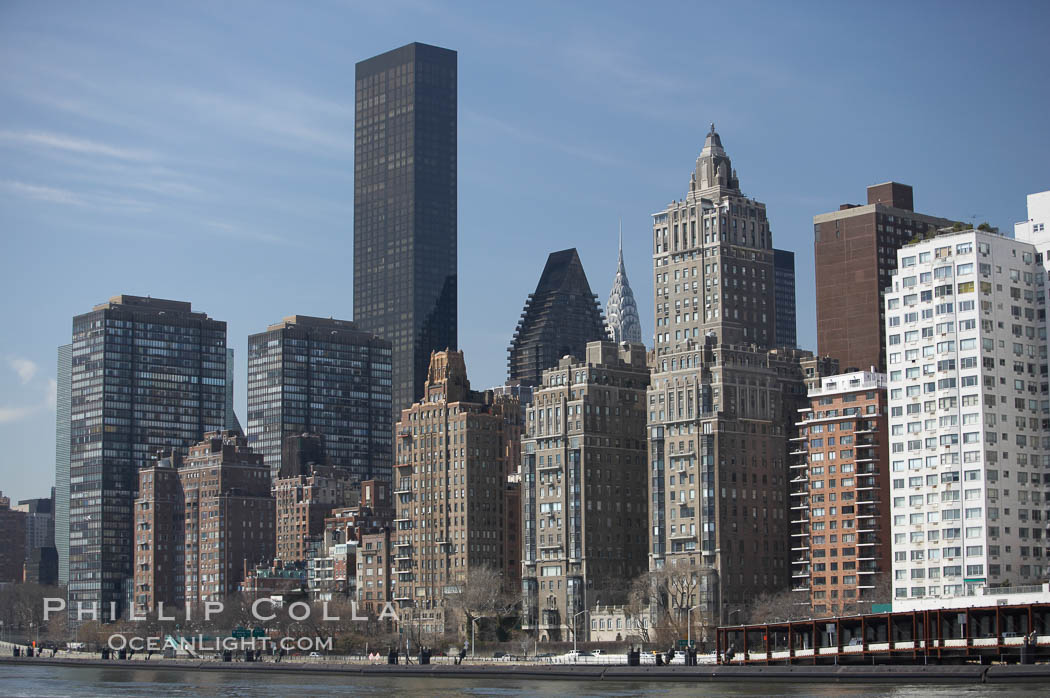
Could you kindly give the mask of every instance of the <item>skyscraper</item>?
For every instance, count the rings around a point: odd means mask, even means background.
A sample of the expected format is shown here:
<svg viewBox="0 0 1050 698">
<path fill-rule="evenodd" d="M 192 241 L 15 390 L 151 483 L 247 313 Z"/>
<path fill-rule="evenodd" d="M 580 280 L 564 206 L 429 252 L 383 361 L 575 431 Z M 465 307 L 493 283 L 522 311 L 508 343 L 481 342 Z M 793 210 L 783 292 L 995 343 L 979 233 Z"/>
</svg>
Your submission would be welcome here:
<svg viewBox="0 0 1050 698">
<path fill-rule="evenodd" d="M 687 195 L 653 216 L 655 343 L 648 399 L 651 568 L 676 577 L 674 585 L 689 590 L 682 602 L 697 607 L 691 622 L 710 627 L 759 594 L 786 589 L 789 581 L 789 535 L 787 518 L 788 440 L 794 429 L 795 411 L 805 403 L 805 374 L 800 363 L 810 355 L 793 349 L 774 349 L 775 304 L 772 236 L 764 204 L 745 196 L 713 124 L 692 173 Z M 690 615 L 685 607 L 675 610 L 683 623 Z"/>
<path fill-rule="evenodd" d="M 67 585 L 69 576 L 69 538 L 70 476 L 70 417 L 72 354 L 72 343 L 58 347 L 56 399 L 56 481 L 55 504 L 55 544 L 58 555 L 58 584 Z"/>
<path fill-rule="evenodd" d="M 843 371 L 876 369 L 885 373 L 885 342 L 882 294 L 891 282 L 891 275 L 896 266 L 895 252 L 913 237 L 935 229 L 952 225 L 952 221 L 913 212 L 913 187 L 894 181 L 867 187 L 867 205 L 842 204 L 838 211 L 814 216 L 814 242 L 818 353 L 838 359 Z"/>
<path fill-rule="evenodd" d="M 282 448 L 287 436 L 309 433 L 322 435 L 329 464 L 346 470 L 354 480 L 390 479 L 392 428 L 390 423 L 391 351 L 389 342 L 359 329 L 355 322 L 298 315 L 290 316 L 262 332 L 249 336 L 248 403 L 247 431 L 255 452 L 263 455 L 273 477 L 277 477 L 282 465 Z"/>
<path fill-rule="evenodd" d="M 626 342 L 638 344 L 642 344 L 640 321 L 636 301 L 628 280 L 623 257 L 621 232 L 617 270 L 614 280 L 613 287 L 606 305 L 606 320 L 610 337 L 616 343 Z"/>
<path fill-rule="evenodd" d="M 656 306 L 655 352 L 660 356 L 700 343 L 709 334 L 723 344 L 753 344 L 763 349 L 774 346 L 775 295 L 772 236 L 764 204 L 743 195 L 733 166 L 712 123 L 692 174 L 687 199 L 673 201 L 665 210 L 653 215 Z"/>
<path fill-rule="evenodd" d="M 234 402 L 235 354 L 233 348 L 227 348 L 226 373 L 226 422 L 225 429 L 234 431 L 243 434 L 243 430 L 234 410 Z"/>
<path fill-rule="evenodd" d="M 796 291 L 795 258 L 794 252 L 785 250 L 773 249 L 775 297 L 775 333 L 774 342 L 775 346 L 793 348 L 797 346 L 796 309 Z"/>
<path fill-rule="evenodd" d="M 507 591 L 520 589 L 520 565 L 508 578 L 507 558 L 518 554 L 505 549 L 507 522 L 520 522 L 520 516 L 509 516 L 506 509 L 508 476 L 516 471 L 520 462 L 521 408 L 517 398 L 471 391 L 462 351 L 435 352 L 431 361 L 425 397 L 402 412 L 398 425 L 394 491 L 396 508 L 394 552 L 396 578 L 387 580 L 387 589 L 393 588 L 393 598 L 425 631 L 442 632 L 445 620 L 441 599 L 481 569 L 504 574 L 503 587 Z"/>
<path fill-rule="evenodd" d="M 584 355 L 587 343 L 608 338 L 608 333 L 596 295 L 592 293 L 576 248 L 550 253 L 534 293 L 529 295 L 509 349 L 509 379 L 532 387 L 540 383 L 543 370 L 555 366 L 564 355 L 572 355 L 580 358 Z"/>
<path fill-rule="evenodd" d="M 1046 531 L 1050 485 L 1045 474 L 1050 461 L 1050 421 L 1047 417 L 1047 342 L 1045 331 L 1046 284 L 1038 247 L 990 232 L 971 230 L 935 235 L 898 249 L 898 268 L 885 295 L 889 403 L 894 589 L 894 601 L 970 595 L 979 587 L 1030 585 L 1044 581 L 1050 560 L 1050 537 Z"/>
<path fill-rule="evenodd" d="M 121 294 L 73 319 L 73 338 L 71 384 L 69 546 L 69 603 L 96 604 L 107 619 L 111 602 L 122 613 L 133 573 L 134 501 L 138 487 L 138 469 L 150 464 L 159 450 L 186 449 L 208 431 L 220 431 L 225 423 L 226 323 L 192 310 L 190 303 Z"/>
<path fill-rule="evenodd" d="M 791 465 L 792 588 L 818 616 L 868 612 L 871 602 L 889 602 L 878 593 L 888 588 L 892 561 L 889 502 L 889 455 L 885 375 L 868 371 L 820 377 L 818 385 L 809 390 L 809 407 L 801 411 Z"/>
<path fill-rule="evenodd" d="M 457 52 L 415 42 L 356 64 L 354 232 L 354 320 L 361 328 L 392 342 L 393 355 L 393 419 L 421 396 L 431 351 L 457 347 Z"/>
<path fill-rule="evenodd" d="M 584 358 L 564 357 L 557 366 L 546 370 L 526 414 L 527 433 L 522 442 L 523 561 L 522 567 L 523 611 L 522 628 L 533 632 L 541 642 L 589 638 L 587 619 L 581 613 L 598 602 L 621 605 L 627 601 L 624 580 L 632 580 L 648 568 L 646 422 L 646 387 L 650 381 L 644 344 L 614 344 L 608 340 L 588 343 Z"/>
</svg>

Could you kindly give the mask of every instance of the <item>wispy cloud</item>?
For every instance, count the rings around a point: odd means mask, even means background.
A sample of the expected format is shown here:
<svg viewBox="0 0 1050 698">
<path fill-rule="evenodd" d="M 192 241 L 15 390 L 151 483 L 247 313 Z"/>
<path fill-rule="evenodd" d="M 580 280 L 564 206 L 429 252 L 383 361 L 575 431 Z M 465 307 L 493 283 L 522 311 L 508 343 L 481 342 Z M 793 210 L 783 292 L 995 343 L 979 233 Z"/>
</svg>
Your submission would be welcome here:
<svg viewBox="0 0 1050 698">
<path fill-rule="evenodd" d="M 201 222 L 220 236 L 244 240 L 248 240 L 265 243 L 287 245 L 293 242 L 289 239 L 279 235 L 263 231 L 251 226 L 247 227 L 229 222 L 216 220 L 205 220 Z"/>
<path fill-rule="evenodd" d="M 57 403 L 57 382 L 52 378 L 48 378 L 43 388 L 45 392 L 43 399 L 34 404 L 19 406 L 4 405 L 0 407 L 0 423 L 7 423 L 20 421 L 46 409 L 54 409 Z M 7 363 L 9 367 L 18 377 L 22 385 L 29 385 L 37 375 L 39 371 L 38 365 L 31 360 L 19 357 L 7 357 Z M 32 393 L 40 389 L 39 385 L 29 389 Z"/>
<path fill-rule="evenodd" d="M 36 146 L 95 156 L 100 156 L 131 161 L 151 161 L 156 159 L 156 155 L 150 151 L 126 148 L 96 141 L 78 138 L 66 135 L 44 132 L 21 132 L 4 130 L 0 132 L 0 141 L 10 142 L 28 146 Z"/>
<path fill-rule="evenodd" d="M 0 183 L 2 187 L 10 192 L 23 198 L 33 199 L 50 203 L 81 206 L 86 205 L 85 201 L 76 193 L 68 190 L 16 181 L 7 180 Z"/>
<path fill-rule="evenodd" d="M 226 93 L 210 92 L 189 88 L 171 90 L 170 96 L 178 105 L 188 108 L 212 123 L 221 122 L 236 129 L 239 134 L 257 138 L 277 146 L 292 149 L 306 148 L 316 151 L 338 151 L 342 153 L 353 153 L 354 141 L 348 125 L 353 113 L 352 106 L 303 93 L 272 87 L 258 88 L 251 97 L 235 97 Z M 331 119 L 337 123 L 328 124 Z"/>
<path fill-rule="evenodd" d="M 36 374 L 38 370 L 37 364 L 31 360 L 17 357 L 12 357 L 8 359 L 8 363 L 12 370 L 18 375 L 21 382 L 24 385 L 30 382 Z"/>
<path fill-rule="evenodd" d="M 0 407 L 0 423 L 7 423 L 20 421 L 30 416 L 39 410 L 39 406 L 34 406 L 30 407 Z"/>
<path fill-rule="evenodd" d="M 550 138 L 528 130 L 516 124 L 466 108 L 461 108 L 460 113 L 464 120 L 474 125 L 496 130 L 519 141 L 536 145 L 541 145 L 558 150 L 566 154 L 606 166 L 624 166 L 624 162 L 611 154 L 605 152 Z"/>
<path fill-rule="evenodd" d="M 116 197 L 104 194 L 80 193 L 65 189 L 11 180 L 0 181 L 0 187 L 19 197 L 48 203 L 126 212 L 146 212 L 151 210 L 151 206 L 143 201 L 122 197 Z"/>
</svg>

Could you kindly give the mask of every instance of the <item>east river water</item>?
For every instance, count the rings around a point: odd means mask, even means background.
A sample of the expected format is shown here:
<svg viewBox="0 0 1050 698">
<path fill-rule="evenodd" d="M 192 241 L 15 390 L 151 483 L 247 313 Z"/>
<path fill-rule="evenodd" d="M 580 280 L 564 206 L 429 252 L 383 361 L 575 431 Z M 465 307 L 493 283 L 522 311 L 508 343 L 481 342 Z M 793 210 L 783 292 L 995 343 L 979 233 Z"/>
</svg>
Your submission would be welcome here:
<svg viewBox="0 0 1050 698">
<path fill-rule="evenodd" d="M 892 696 L 898 698 L 973 696 L 1020 696 L 1040 694 L 1043 688 L 1038 685 L 923 684 L 919 685 L 812 683 L 716 682 L 696 683 L 529 680 L 489 678 L 475 679 L 351 676 L 323 676 L 267 673 L 264 677 L 242 672 L 198 672 L 163 670 L 129 670 L 125 668 L 0 665 L 0 696 L 34 698 L 107 696 L 253 696 L 294 697 L 342 695 L 440 697 L 497 695 L 503 697 L 528 696 L 558 696 L 615 698 L 623 696 L 836 696 Z"/>
</svg>

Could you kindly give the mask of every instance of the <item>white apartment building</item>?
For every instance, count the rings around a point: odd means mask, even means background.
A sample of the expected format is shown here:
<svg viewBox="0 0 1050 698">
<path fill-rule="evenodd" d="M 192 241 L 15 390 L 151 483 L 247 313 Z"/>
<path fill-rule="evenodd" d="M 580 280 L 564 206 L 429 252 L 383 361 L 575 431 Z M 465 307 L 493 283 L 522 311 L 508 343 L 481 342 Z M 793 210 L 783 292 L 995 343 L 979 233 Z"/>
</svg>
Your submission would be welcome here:
<svg viewBox="0 0 1050 698">
<path fill-rule="evenodd" d="M 898 251 L 898 269 L 885 296 L 889 403 L 893 578 L 894 600 L 970 595 L 985 586 L 1036 584 L 1046 579 L 1050 541 L 1046 537 L 1050 514 L 1050 425 L 1048 421 L 1046 303 L 1043 258 L 1033 245 L 989 232 L 970 230 L 940 235 L 907 245 Z"/>
<path fill-rule="evenodd" d="M 1036 252 L 1042 254 L 1042 261 L 1047 280 L 1047 292 L 1050 293 L 1050 228 L 1050 190 L 1027 195 L 1027 206 L 1028 220 L 1014 224 L 1014 239 L 1030 243 L 1035 246 Z M 1048 318 L 1046 327 L 1050 328 L 1050 318 Z"/>
</svg>

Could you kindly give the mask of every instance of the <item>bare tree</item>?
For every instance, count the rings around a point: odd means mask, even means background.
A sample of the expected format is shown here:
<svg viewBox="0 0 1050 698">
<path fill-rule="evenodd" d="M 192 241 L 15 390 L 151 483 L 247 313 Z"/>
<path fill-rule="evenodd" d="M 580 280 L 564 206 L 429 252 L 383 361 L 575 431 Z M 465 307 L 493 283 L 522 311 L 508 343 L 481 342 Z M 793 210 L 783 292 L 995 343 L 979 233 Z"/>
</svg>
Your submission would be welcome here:
<svg viewBox="0 0 1050 698">
<path fill-rule="evenodd" d="M 766 593 L 759 596 L 749 605 L 746 612 L 750 623 L 771 623 L 804 619 L 812 617 L 808 595 L 787 589 L 782 591 Z"/>
<path fill-rule="evenodd" d="M 651 630 L 652 626 L 652 619 L 651 614 L 654 603 L 654 589 L 653 580 L 649 572 L 645 572 L 634 579 L 631 585 L 626 607 L 629 623 L 633 624 L 633 633 L 641 643 L 648 644 L 652 642 Z"/>
<path fill-rule="evenodd" d="M 505 590 L 502 573 L 493 567 L 483 565 L 473 567 L 450 587 L 443 599 L 445 609 L 454 612 L 465 620 L 465 631 L 469 637 L 472 623 L 483 618 L 491 618 L 495 620 L 497 627 L 501 628 L 507 618 L 513 615 L 519 598 Z"/>
<path fill-rule="evenodd" d="M 662 645 L 690 637 L 701 642 L 711 634 L 715 623 L 714 606 L 709 596 L 714 586 L 709 582 L 713 572 L 710 568 L 681 564 L 661 567 L 640 575 L 632 585 L 628 603 L 629 613 L 634 617 L 636 626 L 640 626 L 641 615 L 644 611 L 651 619 L 650 627 L 637 627 L 636 632 L 642 642 Z"/>
</svg>

